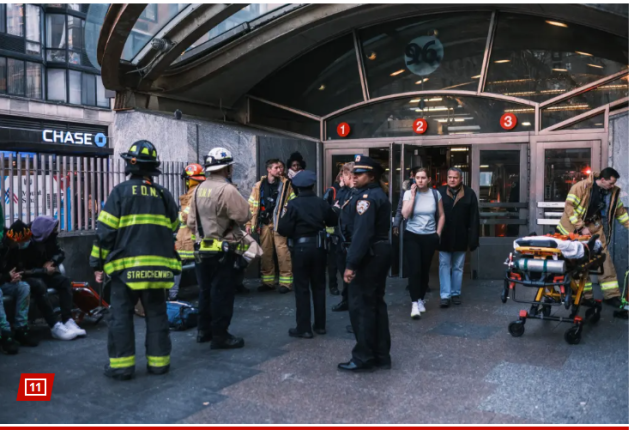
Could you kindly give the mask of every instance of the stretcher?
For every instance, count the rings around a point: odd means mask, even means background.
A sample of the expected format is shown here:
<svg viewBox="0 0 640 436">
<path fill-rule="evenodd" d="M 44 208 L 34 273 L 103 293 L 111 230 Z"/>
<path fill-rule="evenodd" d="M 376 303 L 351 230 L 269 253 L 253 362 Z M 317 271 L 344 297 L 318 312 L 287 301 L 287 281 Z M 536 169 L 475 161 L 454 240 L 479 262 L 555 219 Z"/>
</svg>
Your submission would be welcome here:
<svg viewBox="0 0 640 436">
<path fill-rule="evenodd" d="M 590 274 L 604 275 L 603 263 L 606 255 L 602 251 L 602 246 L 598 240 L 598 235 L 588 236 L 554 234 L 540 237 L 534 235 L 514 241 L 515 254 L 511 252 L 505 263 L 507 267 L 501 299 L 504 304 L 510 299 L 518 303 L 530 304 L 530 310 L 520 310 L 519 319 L 509 324 L 508 331 L 514 338 L 524 335 L 526 320 L 533 319 L 572 324 L 563 337 L 570 344 L 576 344 L 580 342 L 584 322 L 598 323 L 602 307 L 602 300 L 585 300 L 583 296 L 586 284 L 590 282 Z M 518 299 L 517 285 L 537 289 L 534 300 Z M 563 307 L 570 311 L 569 316 L 552 316 L 552 307 Z M 586 306 L 585 316 L 579 316 L 580 306 Z"/>
</svg>

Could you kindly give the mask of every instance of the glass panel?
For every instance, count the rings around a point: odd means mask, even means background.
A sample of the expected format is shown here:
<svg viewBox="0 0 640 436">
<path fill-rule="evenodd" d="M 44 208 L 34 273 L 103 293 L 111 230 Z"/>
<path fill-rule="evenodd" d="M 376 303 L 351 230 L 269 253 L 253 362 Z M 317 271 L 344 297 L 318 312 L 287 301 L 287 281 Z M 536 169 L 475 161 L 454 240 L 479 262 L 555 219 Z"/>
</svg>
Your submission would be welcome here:
<svg viewBox="0 0 640 436">
<path fill-rule="evenodd" d="M 81 104 L 82 100 L 82 73 L 75 71 L 68 71 L 69 75 L 69 103 L 74 104 Z"/>
<path fill-rule="evenodd" d="M 481 150 L 480 154 L 479 171 L 479 191 L 478 199 L 480 203 L 520 203 L 520 150 Z M 481 224 L 481 237 L 513 237 L 519 235 L 520 224 Z M 519 208 L 486 207 L 480 210 L 481 220 L 519 220 Z"/>
<path fill-rule="evenodd" d="M 177 15 L 183 9 L 189 4 L 149 4 L 136 22 L 132 31 L 128 36 L 127 43 L 122 58 L 131 61 L 149 41 Z"/>
<path fill-rule="evenodd" d="M 21 61 L 9 58 L 7 59 L 8 91 L 9 94 L 20 95 L 25 95 L 25 66 L 23 61 Z"/>
<path fill-rule="evenodd" d="M 7 89 L 7 81 L 6 68 L 7 62 L 6 58 L 2 57 L 0 57 L 0 93 L 6 93 Z"/>
<path fill-rule="evenodd" d="M 545 182 L 544 191 L 544 202 L 565 202 L 567 196 L 571 187 L 576 183 L 588 177 L 591 173 L 591 148 L 583 148 L 577 149 L 574 148 L 570 149 L 545 149 L 545 163 L 544 178 Z"/>
<path fill-rule="evenodd" d="M 68 49 L 84 50 L 85 47 L 84 42 L 84 32 L 85 20 L 72 16 L 68 16 Z"/>
<path fill-rule="evenodd" d="M 66 63 L 66 57 L 67 53 L 66 50 L 48 50 L 46 51 L 47 55 L 47 61 L 52 62 L 59 62 Z"/>
<path fill-rule="evenodd" d="M 485 91 L 519 97 L 539 102 L 544 101 L 627 68 L 629 63 L 628 40 L 594 29 L 573 24 L 547 20 L 543 18 L 525 15 L 500 14 L 498 20 Z"/>
<path fill-rule="evenodd" d="M 429 96 L 391 100 L 359 108 L 331 119 L 327 123 L 327 139 L 341 139 L 337 134 L 338 123 L 347 122 L 352 130 L 347 139 L 355 139 L 375 137 L 390 137 L 415 136 L 412 123 L 419 118 L 426 119 L 428 127 L 425 135 L 473 134 L 506 132 L 500 125 L 500 118 L 506 112 L 514 113 L 518 120 L 515 128 L 510 132 L 532 131 L 534 122 L 534 109 L 513 103 L 477 97 L 457 96 Z"/>
<path fill-rule="evenodd" d="M 43 84 L 42 79 L 42 64 L 26 62 L 27 72 L 27 85 L 26 96 L 30 98 L 38 99 L 42 99 L 42 88 Z"/>
<path fill-rule="evenodd" d="M 54 69 L 47 69 L 47 100 L 67 102 L 66 70 Z"/>
<path fill-rule="evenodd" d="M 354 162 L 355 158 L 355 154 L 332 154 L 331 157 L 331 179 L 326 181 L 327 189 L 336 178 L 340 171 L 343 165 L 350 162 Z"/>
<path fill-rule="evenodd" d="M 46 16 L 46 44 L 47 48 L 51 48 L 62 49 L 66 48 L 66 17 L 63 15 L 52 15 L 50 14 Z"/>
<path fill-rule="evenodd" d="M 325 115 L 346 106 L 362 101 L 363 97 L 354 45 L 353 36 L 350 34 L 321 46 L 294 61 L 265 80 L 252 90 L 251 94 L 291 107 L 317 115 Z"/>
<path fill-rule="evenodd" d="M 588 118 L 577 123 L 571 125 L 560 130 L 567 130 L 590 129 L 603 129 L 605 120 L 604 113 L 602 113 L 595 116 Z"/>
<path fill-rule="evenodd" d="M 97 49 L 99 36 L 109 4 L 90 4 L 85 26 L 85 49 L 87 53 L 90 64 L 95 68 L 99 70 L 101 67 L 97 59 Z"/>
<path fill-rule="evenodd" d="M 89 74 L 82 74 L 82 105 L 96 106 L 96 76 Z"/>
<path fill-rule="evenodd" d="M 369 156 L 376 161 L 381 165 L 384 171 L 381 177 L 381 183 L 387 195 L 389 191 L 389 184 L 390 170 L 389 166 L 390 162 L 390 154 L 389 147 L 385 147 L 381 148 L 369 148 Z"/>
<path fill-rule="evenodd" d="M 96 78 L 97 84 L 97 105 L 101 107 L 109 107 L 109 98 L 107 98 L 105 94 L 106 92 L 105 88 L 102 81 L 101 76 L 97 76 Z"/>
<path fill-rule="evenodd" d="M 36 43 L 28 42 L 26 44 L 26 50 L 27 54 L 34 55 L 40 55 L 41 53 L 41 47 L 40 43 Z"/>
<path fill-rule="evenodd" d="M 389 22 L 362 30 L 360 34 L 363 47 L 363 55 L 370 96 L 374 97 L 421 90 L 447 89 L 468 90 L 477 90 L 479 78 L 481 71 L 490 21 L 490 13 L 457 13 L 414 18 Z"/>
<path fill-rule="evenodd" d="M 79 12 L 87 12 L 88 8 L 89 10 L 90 5 L 86 4 L 69 4 L 67 5 L 70 10 L 78 11 Z"/>
<path fill-rule="evenodd" d="M 6 19 L 5 10 L 6 6 L 4 4 L 0 4 L 0 33 L 2 33 L 6 32 L 6 25 L 5 27 Z"/>
<path fill-rule="evenodd" d="M 6 4 L 6 29 L 7 33 L 12 35 L 19 36 L 24 36 L 24 4 Z"/>
<path fill-rule="evenodd" d="M 579 95 L 567 100 L 560 102 L 542 110 L 542 128 L 546 128 L 586 112 L 622 98 L 629 96 L 629 76 L 627 75 L 621 79 L 601 86 L 590 91 Z"/>
<path fill-rule="evenodd" d="M 319 138 L 320 126 L 319 122 L 297 114 L 269 105 L 251 99 L 250 104 L 250 120 L 252 124 L 284 130 L 308 136 L 315 138 Z"/>
<path fill-rule="evenodd" d="M 26 16 L 26 39 L 32 41 L 41 42 L 41 8 L 38 6 L 29 4 L 26 11 L 27 15 Z"/>
</svg>

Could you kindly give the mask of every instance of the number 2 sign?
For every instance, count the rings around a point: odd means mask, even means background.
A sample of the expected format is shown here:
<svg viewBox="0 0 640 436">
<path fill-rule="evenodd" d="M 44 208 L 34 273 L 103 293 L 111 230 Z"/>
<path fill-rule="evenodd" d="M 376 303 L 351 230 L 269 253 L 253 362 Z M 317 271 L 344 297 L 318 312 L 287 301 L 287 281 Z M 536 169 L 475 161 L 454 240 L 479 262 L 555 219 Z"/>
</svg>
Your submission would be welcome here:
<svg viewBox="0 0 640 436">
<path fill-rule="evenodd" d="M 413 126 L 413 131 L 417 134 L 422 134 L 426 133 L 428 126 L 427 122 L 424 118 L 419 118 L 414 121 Z"/>
<path fill-rule="evenodd" d="M 500 124 L 503 129 L 507 130 L 511 130 L 515 128 L 517 123 L 517 117 L 512 113 L 506 113 L 501 117 L 500 122 Z"/>
</svg>

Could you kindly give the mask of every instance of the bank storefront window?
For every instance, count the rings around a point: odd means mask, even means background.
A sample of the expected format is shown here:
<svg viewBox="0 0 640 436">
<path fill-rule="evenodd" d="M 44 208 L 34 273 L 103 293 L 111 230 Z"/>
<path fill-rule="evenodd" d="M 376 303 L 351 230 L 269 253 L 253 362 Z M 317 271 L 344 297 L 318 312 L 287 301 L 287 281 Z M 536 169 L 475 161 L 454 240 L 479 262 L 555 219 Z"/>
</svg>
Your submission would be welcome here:
<svg viewBox="0 0 640 436">
<path fill-rule="evenodd" d="M 516 114 L 518 120 L 511 132 L 519 132 L 532 131 L 534 127 L 534 108 L 523 105 L 497 100 L 466 96 L 418 96 L 391 100 L 362 107 L 327 120 L 327 140 L 341 139 L 337 131 L 338 125 L 344 122 L 348 123 L 351 130 L 347 139 L 358 139 L 378 137 L 391 137 L 414 136 L 413 124 L 416 119 L 423 118 L 427 121 L 426 135 L 445 135 L 491 133 L 505 132 L 500 123 L 500 118 L 507 112 Z"/>
<path fill-rule="evenodd" d="M 481 72 L 491 15 L 491 13 L 466 13 L 444 14 L 393 21 L 364 29 L 359 32 L 362 43 L 363 59 L 371 98 L 394 94 L 424 90 L 441 90 L 451 89 L 476 91 Z"/>
</svg>

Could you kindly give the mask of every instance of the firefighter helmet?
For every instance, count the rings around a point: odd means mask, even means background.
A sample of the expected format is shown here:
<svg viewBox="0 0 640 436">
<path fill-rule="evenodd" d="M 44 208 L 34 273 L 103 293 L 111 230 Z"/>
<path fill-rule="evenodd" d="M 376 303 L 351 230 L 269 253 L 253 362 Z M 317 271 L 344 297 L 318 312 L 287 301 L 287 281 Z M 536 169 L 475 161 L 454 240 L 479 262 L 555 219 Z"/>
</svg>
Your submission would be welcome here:
<svg viewBox="0 0 640 436">
<path fill-rule="evenodd" d="M 194 180 L 200 182 L 202 182 L 206 180 L 204 168 L 199 164 L 190 164 L 186 167 L 184 169 L 182 173 L 181 177 L 186 180 Z"/>
<path fill-rule="evenodd" d="M 120 155 L 127 163 L 127 167 L 125 171 L 132 174 L 147 175 L 155 176 L 161 174 L 158 169 L 160 162 L 156 148 L 152 143 L 146 140 L 140 140 L 131 145 L 131 146 L 127 152 Z"/>
<path fill-rule="evenodd" d="M 233 164 L 233 158 L 231 154 L 227 149 L 220 147 L 216 147 L 211 150 L 205 158 L 205 167 L 206 171 L 217 171 L 222 169 Z"/>
</svg>

